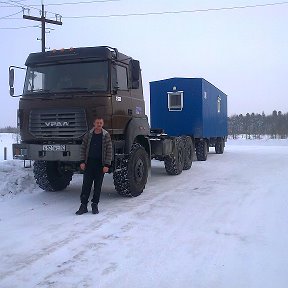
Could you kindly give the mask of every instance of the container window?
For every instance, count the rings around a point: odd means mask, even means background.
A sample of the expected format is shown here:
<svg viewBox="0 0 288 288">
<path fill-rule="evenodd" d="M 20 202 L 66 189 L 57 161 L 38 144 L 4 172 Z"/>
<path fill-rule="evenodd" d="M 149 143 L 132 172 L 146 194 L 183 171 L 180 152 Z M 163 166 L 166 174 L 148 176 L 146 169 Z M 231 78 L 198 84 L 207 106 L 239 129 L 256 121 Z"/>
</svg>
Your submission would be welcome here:
<svg viewBox="0 0 288 288">
<path fill-rule="evenodd" d="M 217 112 L 220 113 L 221 111 L 221 98 L 222 97 L 218 96 L 217 103 Z"/>
<path fill-rule="evenodd" d="M 176 92 L 168 92 L 168 107 L 169 111 L 182 111 L 183 107 L 183 91 L 178 91 Z"/>
</svg>

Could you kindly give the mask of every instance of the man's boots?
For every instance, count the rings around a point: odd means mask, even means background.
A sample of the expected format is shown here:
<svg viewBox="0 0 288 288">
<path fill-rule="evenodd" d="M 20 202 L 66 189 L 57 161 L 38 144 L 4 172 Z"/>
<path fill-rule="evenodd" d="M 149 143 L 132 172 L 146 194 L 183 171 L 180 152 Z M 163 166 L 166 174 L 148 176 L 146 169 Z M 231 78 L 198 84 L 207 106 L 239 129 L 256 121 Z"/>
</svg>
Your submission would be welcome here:
<svg viewBox="0 0 288 288">
<path fill-rule="evenodd" d="M 86 204 L 81 204 L 79 210 L 74 214 L 79 215 L 81 215 L 88 212 L 87 205 L 88 204 L 84 205 Z"/>
<path fill-rule="evenodd" d="M 91 206 L 92 208 L 92 214 L 98 214 L 99 212 L 98 208 L 98 204 L 94 203 L 93 202 Z"/>
</svg>

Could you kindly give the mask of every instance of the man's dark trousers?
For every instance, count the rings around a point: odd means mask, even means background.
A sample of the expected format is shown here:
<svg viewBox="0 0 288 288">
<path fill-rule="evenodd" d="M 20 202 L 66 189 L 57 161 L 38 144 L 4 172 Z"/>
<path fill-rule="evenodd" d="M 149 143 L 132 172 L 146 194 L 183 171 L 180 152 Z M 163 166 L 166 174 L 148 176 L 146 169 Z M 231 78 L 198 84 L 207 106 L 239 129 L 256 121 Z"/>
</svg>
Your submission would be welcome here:
<svg viewBox="0 0 288 288">
<path fill-rule="evenodd" d="M 80 198 L 82 204 L 87 205 L 88 203 L 91 190 L 93 182 L 94 180 L 94 192 L 92 200 L 92 203 L 98 204 L 99 202 L 102 184 L 104 176 L 102 163 L 101 160 L 99 160 L 88 158 L 88 161 L 86 165 L 84 173 L 83 180 L 82 190 Z"/>
</svg>

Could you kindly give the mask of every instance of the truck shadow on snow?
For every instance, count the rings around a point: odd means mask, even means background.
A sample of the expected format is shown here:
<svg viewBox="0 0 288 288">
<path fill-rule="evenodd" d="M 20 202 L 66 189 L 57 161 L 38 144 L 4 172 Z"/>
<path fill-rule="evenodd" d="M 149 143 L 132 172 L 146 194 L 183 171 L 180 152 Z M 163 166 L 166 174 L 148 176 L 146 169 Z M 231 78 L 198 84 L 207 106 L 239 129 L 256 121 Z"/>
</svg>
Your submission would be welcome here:
<svg viewBox="0 0 288 288">
<path fill-rule="evenodd" d="M 174 182 L 176 178 L 180 176 L 187 177 L 193 173 L 197 173 L 197 163 L 203 163 L 203 161 L 198 161 L 193 160 L 193 164 L 191 169 L 184 171 L 179 175 L 168 175 L 165 170 L 164 162 L 160 162 L 152 159 L 150 174 L 147 181 L 146 186 L 143 192 L 144 195 L 146 190 L 148 190 L 151 185 L 153 186 L 157 183 L 161 184 L 162 183 L 166 183 L 171 181 Z M 129 197 L 124 197 L 118 194 L 114 186 L 113 178 L 113 174 L 106 174 L 104 178 L 102 189 L 101 197 L 101 201 L 108 199 L 112 199 L 117 200 L 131 198 Z M 80 196 L 82 185 L 83 175 L 76 174 L 74 175 L 70 185 L 66 189 L 55 193 L 65 193 L 67 192 L 71 194 L 76 197 Z M 207 161 L 211 160 L 215 157 L 216 159 L 218 155 L 213 151 L 209 151 L 209 157 Z"/>
</svg>

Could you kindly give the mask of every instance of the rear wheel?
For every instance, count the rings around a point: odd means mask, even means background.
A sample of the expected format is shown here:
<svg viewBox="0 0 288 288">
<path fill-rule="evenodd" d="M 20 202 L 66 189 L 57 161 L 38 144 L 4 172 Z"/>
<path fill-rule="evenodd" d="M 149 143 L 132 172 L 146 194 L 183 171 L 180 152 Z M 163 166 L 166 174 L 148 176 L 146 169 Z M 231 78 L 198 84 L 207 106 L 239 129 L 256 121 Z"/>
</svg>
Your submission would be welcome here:
<svg viewBox="0 0 288 288">
<path fill-rule="evenodd" d="M 116 168 L 113 174 L 114 184 L 116 190 L 120 195 L 125 196 L 136 197 L 140 195 L 143 191 L 147 182 L 148 174 L 148 156 L 146 151 L 140 144 L 136 143 L 132 145 L 131 151 L 128 157 L 122 159 L 120 167 Z"/>
<path fill-rule="evenodd" d="M 190 136 L 185 136 L 183 137 L 184 143 L 184 163 L 183 170 L 189 170 L 191 168 L 193 160 L 194 151 L 194 147 L 192 139 Z"/>
<path fill-rule="evenodd" d="M 222 139 L 217 139 L 217 141 L 215 145 L 215 150 L 216 154 L 223 154 L 225 145 L 224 140 L 225 139 L 220 138 Z"/>
<path fill-rule="evenodd" d="M 200 161 L 205 161 L 207 160 L 208 150 L 208 145 L 206 141 L 204 140 L 202 140 L 198 142 L 196 146 L 196 152 L 197 160 Z"/>
<path fill-rule="evenodd" d="M 64 170 L 60 168 L 59 162 L 55 161 L 35 161 L 33 170 L 34 174 L 34 178 L 36 179 L 36 182 L 40 188 L 46 191 L 59 191 L 64 189 L 69 185 L 72 178 L 73 172 Z"/>
<path fill-rule="evenodd" d="M 177 137 L 175 140 L 175 142 L 173 154 L 165 157 L 164 160 L 165 167 L 167 174 L 172 175 L 178 175 L 182 172 L 184 165 L 184 159 L 185 155 L 184 148 L 184 143 L 181 137 Z"/>
</svg>

